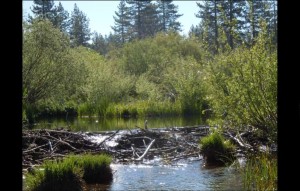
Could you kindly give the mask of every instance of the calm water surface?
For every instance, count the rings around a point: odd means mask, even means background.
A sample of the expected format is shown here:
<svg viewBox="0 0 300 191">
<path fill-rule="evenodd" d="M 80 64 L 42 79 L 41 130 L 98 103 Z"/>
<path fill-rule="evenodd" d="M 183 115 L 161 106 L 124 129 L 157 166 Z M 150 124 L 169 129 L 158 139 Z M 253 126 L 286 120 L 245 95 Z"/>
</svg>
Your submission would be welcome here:
<svg viewBox="0 0 300 191">
<path fill-rule="evenodd" d="M 140 118 L 132 118 L 128 119 L 118 118 L 112 118 L 108 119 L 92 117 L 90 118 L 87 117 L 83 118 L 70 118 L 67 120 L 64 118 L 60 119 L 56 118 L 48 119 L 43 119 L 37 120 L 36 124 L 32 127 L 35 129 L 42 129 L 46 128 L 51 129 L 59 127 L 65 127 L 69 125 L 72 131 L 94 131 L 92 132 L 101 131 L 105 131 L 123 129 L 136 129 L 138 125 L 138 127 L 144 127 L 145 120 L 148 120 L 147 124 L 148 128 L 176 127 L 185 126 L 202 125 L 203 123 L 200 117 L 193 116 L 191 117 L 162 117 Z"/>
</svg>

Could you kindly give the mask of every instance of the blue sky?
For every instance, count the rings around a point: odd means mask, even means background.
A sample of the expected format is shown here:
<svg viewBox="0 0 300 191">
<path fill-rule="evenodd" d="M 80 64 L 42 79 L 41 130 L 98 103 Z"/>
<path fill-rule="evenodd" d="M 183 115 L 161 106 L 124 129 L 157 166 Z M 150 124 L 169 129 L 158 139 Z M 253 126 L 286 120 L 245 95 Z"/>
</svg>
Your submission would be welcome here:
<svg viewBox="0 0 300 191">
<path fill-rule="evenodd" d="M 60 1 L 65 9 L 71 14 L 74 8 L 74 4 L 76 3 L 80 10 L 84 12 L 90 20 L 89 25 L 92 32 L 96 31 L 104 36 L 104 35 L 108 35 L 112 31 L 111 26 L 114 26 L 114 21 L 113 16 L 115 15 L 115 11 L 119 11 L 117 7 L 120 1 Z M 197 5 L 196 6 L 196 1 L 173 1 L 174 5 L 178 5 L 178 12 L 183 15 L 177 20 L 182 24 L 183 28 L 182 34 L 187 35 L 189 30 L 192 25 L 197 25 L 200 21 L 200 19 L 195 17 L 195 13 L 197 13 L 199 9 Z M 30 10 L 33 4 L 33 1 L 23 1 L 23 17 L 33 13 Z M 59 1 L 55 1 L 55 5 L 58 5 Z"/>
</svg>

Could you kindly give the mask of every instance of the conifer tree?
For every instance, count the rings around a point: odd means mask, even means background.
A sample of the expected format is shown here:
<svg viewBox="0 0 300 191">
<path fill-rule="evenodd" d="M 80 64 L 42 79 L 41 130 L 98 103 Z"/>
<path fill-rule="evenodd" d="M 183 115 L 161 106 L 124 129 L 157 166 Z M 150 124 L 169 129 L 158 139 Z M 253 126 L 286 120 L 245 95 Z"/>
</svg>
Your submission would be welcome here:
<svg viewBox="0 0 300 191">
<path fill-rule="evenodd" d="M 121 0 L 120 4 L 118 6 L 118 12 L 115 12 L 116 16 L 113 16 L 113 17 L 115 21 L 115 26 L 112 27 L 112 28 L 117 36 L 118 35 L 120 38 L 122 43 L 124 43 L 128 41 L 130 36 L 130 29 L 131 25 L 130 20 L 129 9 L 126 5 L 126 4 L 125 0 Z"/>
<path fill-rule="evenodd" d="M 204 41 L 206 41 L 209 46 L 209 48 L 212 52 L 217 53 L 219 48 L 218 41 L 219 32 L 218 27 L 219 29 L 220 12 L 218 8 L 220 6 L 220 2 L 216 0 L 206 0 L 208 1 L 198 2 L 196 3 L 200 10 L 199 11 L 195 16 L 201 19 L 201 22 L 200 22 L 198 31 L 202 33 L 201 35 Z"/>
<path fill-rule="evenodd" d="M 94 32 L 92 39 L 92 41 L 91 48 L 93 49 L 102 55 L 105 55 L 107 53 L 108 49 L 108 44 L 106 40 L 100 33 Z"/>
<path fill-rule="evenodd" d="M 129 6 L 129 10 L 131 19 L 131 25 L 132 37 L 141 39 L 149 36 L 153 36 L 155 33 L 159 31 L 159 23 L 157 10 L 157 6 L 150 1 L 150 0 L 143 1 L 141 0 L 133 1 L 127 0 L 129 1 L 126 1 Z"/>
<path fill-rule="evenodd" d="M 53 22 L 54 26 L 58 28 L 63 32 L 68 32 L 70 25 L 69 14 L 63 7 L 60 1 L 59 4 L 59 5 L 54 7 L 54 18 Z"/>
<path fill-rule="evenodd" d="M 178 6 L 176 6 L 174 5 L 172 0 L 160 0 L 157 2 L 158 6 L 158 10 L 161 26 L 160 30 L 167 32 L 168 30 L 181 31 L 181 23 L 177 21 L 178 18 L 182 16 L 182 14 L 178 14 Z"/>
<path fill-rule="evenodd" d="M 86 14 L 79 10 L 75 2 L 74 9 L 71 14 L 70 32 L 71 42 L 73 46 L 80 46 L 80 45 L 84 46 L 88 46 L 88 42 L 90 39 L 90 38 L 89 19 L 87 18 Z"/>
<path fill-rule="evenodd" d="M 31 10 L 34 14 L 36 18 L 39 17 L 45 19 L 47 18 L 48 19 L 52 22 L 53 20 L 54 4 L 54 0 L 34 0 L 33 2 L 34 4 L 32 9 Z"/>
</svg>

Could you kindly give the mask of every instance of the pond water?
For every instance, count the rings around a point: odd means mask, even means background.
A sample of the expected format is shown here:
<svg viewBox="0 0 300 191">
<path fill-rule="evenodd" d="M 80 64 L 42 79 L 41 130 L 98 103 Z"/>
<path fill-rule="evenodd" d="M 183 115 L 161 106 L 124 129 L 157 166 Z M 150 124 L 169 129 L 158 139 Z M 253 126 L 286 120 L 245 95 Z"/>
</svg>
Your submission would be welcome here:
<svg viewBox="0 0 300 191">
<path fill-rule="evenodd" d="M 212 190 L 216 191 L 223 190 L 242 190 L 243 188 L 240 172 L 232 167 L 219 167 L 211 168 L 203 167 L 203 160 L 199 158 L 195 160 L 182 160 L 172 164 L 173 165 L 165 165 L 156 158 L 151 161 L 145 161 L 141 164 L 111 164 L 111 167 L 114 172 L 114 177 L 113 182 L 109 185 L 87 185 L 87 190 L 91 191 L 102 190 L 118 191 L 121 190 L 200 190 L 207 191 Z M 65 127 L 69 124 L 72 131 L 81 131 L 88 132 L 107 131 L 121 129 L 136 129 L 137 127 L 144 127 L 145 118 L 129 119 L 125 119 L 81 118 L 71 118 L 66 121 L 66 119 L 41 119 L 34 125 L 33 129 L 41 129 L 46 128 L 51 129 L 59 127 Z M 197 117 L 175 117 L 153 118 L 147 118 L 148 124 L 148 128 L 176 127 L 187 126 L 204 125 L 200 117 Z"/>
<path fill-rule="evenodd" d="M 160 117 L 138 118 L 131 118 L 127 119 L 121 118 L 112 118 L 82 117 L 70 118 L 67 120 L 64 118 L 55 118 L 41 119 L 37 120 L 32 129 L 42 129 L 46 128 L 48 129 L 52 129 L 60 127 L 67 127 L 69 124 L 72 131 L 88 131 L 93 132 L 102 131 L 106 131 L 122 129 L 135 129 L 138 127 L 144 127 L 145 120 L 147 120 L 147 127 L 150 128 L 178 127 L 185 126 L 204 125 L 200 117 L 196 116 L 191 116 L 187 117 Z"/>
<path fill-rule="evenodd" d="M 114 177 L 113 182 L 109 185 L 90 185 L 88 190 L 103 190 L 103 189 L 112 191 L 127 190 L 188 190 L 207 191 L 211 190 L 216 191 L 233 190 L 242 190 L 243 188 L 240 172 L 233 167 L 219 167 L 209 168 L 203 167 L 203 163 L 202 159 L 197 161 L 182 161 L 172 165 L 157 165 L 149 164 L 151 165 L 139 164 L 140 165 L 132 164 L 128 165 L 118 164 L 110 164 L 114 172 Z"/>
</svg>

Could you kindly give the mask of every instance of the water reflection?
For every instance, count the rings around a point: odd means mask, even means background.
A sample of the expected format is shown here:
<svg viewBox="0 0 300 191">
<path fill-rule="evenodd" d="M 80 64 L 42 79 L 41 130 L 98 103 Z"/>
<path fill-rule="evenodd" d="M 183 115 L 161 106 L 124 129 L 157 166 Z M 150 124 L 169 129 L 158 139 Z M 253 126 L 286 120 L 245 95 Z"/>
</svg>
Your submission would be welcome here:
<svg viewBox="0 0 300 191">
<path fill-rule="evenodd" d="M 79 118 L 68 118 L 68 121 L 64 118 L 53 118 L 43 119 L 37 120 L 36 124 L 32 127 L 35 129 L 42 129 L 46 128 L 48 129 L 52 129 L 60 127 L 67 127 L 69 124 L 72 131 L 105 131 L 121 129 L 134 129 L 138 127 L 144 127 L 145 118 L 132 118 L 128 119 L 120 118 L 97 118 L 93 117 L 89 118 L 83 118 L 77 117 Z M 200 117 L 196 116 L 191 116 L 189 117 L 155 117 L 147 118 L 148 124 L 147 123 L 148 128 L 176 127 L 177 126 L 185 126 L 202 125 L 203 123 Z"/>
</svg>

